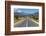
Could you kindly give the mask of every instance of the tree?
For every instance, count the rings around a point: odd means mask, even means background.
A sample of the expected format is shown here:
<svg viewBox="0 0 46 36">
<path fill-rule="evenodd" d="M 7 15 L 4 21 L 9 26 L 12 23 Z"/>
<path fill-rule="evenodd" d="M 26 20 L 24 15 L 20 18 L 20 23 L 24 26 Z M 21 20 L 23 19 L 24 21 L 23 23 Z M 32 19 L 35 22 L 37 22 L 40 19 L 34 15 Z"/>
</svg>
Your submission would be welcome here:
<svg viewBox="0 0 46 36">
<path fill-rule="evenodd" d="M 17 15 L 16 18 L 17 19 L 20 17 Z"/>
</svg>

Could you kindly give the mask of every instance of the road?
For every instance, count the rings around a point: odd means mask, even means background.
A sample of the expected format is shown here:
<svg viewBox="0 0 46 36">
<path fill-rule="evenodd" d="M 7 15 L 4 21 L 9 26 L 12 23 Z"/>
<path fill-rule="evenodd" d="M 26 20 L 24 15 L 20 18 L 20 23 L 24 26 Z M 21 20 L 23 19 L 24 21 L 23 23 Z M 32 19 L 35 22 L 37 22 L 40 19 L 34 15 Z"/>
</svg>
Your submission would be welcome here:
<svg viewBox="0 0 46 36">
<path fill-rule="evenodd" d="M 32 19 L 26 18 L 24 21 L 14 26 L 17 27 L 35 27 L 39 26 L 39 25 L 31 20 Z"/>
</svg>

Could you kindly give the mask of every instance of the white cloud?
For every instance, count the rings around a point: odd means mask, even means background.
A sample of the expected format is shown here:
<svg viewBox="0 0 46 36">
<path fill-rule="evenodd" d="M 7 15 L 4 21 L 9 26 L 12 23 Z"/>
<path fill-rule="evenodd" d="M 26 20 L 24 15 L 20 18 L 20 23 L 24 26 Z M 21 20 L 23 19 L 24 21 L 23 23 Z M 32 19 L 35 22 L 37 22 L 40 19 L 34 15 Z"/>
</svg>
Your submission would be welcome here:
<svg viewBox="0 0 46 36">
<path fill-rule="evenodd" d="M 23 11 L 19 10 L 17 12 L 21 13 Z"/>
</svg>

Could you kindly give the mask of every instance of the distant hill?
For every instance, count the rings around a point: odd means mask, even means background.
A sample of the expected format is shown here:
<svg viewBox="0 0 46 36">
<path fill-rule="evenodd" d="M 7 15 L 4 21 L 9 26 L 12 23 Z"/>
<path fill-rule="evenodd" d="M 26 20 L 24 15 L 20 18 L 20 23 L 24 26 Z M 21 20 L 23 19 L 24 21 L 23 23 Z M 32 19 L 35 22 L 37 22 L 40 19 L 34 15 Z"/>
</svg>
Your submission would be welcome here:
<svg viewBox="0 0 46 36">
<path fill-rule="evenodd" d="M 14 12 L 15 17 L 16 15 L 21 16 L 32 16 L 30 15 L 38 16 L 39 14 L 40 13 L 36 12 L 32 14 L 24 13 L 25 12 L 22 13 Z"/>
<path fill-rule="evenodd" d="M 15 15 L 22 16 L 28 16 L 32 14 L 22 13 L 15 12 L 14 15 L 17 16 Z"/>
<path fill-rule="evenodd" d="M 39 16 L 39 12 L 37 12 L 32 15 L 36 16 Z"/>
</svg>

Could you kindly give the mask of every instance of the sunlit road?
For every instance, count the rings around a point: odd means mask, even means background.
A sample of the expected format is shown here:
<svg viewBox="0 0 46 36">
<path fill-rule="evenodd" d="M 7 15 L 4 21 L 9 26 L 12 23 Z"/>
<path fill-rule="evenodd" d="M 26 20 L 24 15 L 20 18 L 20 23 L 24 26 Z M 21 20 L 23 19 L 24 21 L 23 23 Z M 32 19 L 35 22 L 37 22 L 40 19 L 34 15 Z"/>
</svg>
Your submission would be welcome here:
<svg viewBox="0 0 46 36">
<path fill-rule="evenodd" d="M 14 26 L 17 27 L 37 27 L 39 25 L 31 20 L 32 19 L 26 18 L 24 21 Z"/>
</svg>

